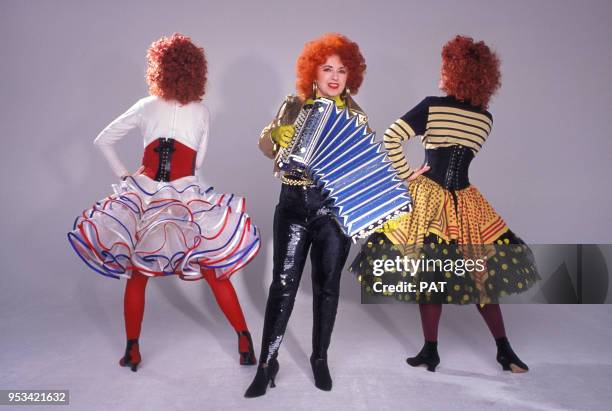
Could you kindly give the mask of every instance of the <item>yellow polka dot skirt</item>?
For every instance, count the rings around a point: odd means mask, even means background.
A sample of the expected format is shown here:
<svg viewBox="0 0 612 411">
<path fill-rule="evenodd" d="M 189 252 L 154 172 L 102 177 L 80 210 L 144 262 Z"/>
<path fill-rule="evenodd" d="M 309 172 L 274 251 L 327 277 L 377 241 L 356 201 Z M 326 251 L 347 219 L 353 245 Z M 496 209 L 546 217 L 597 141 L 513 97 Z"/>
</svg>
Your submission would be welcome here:
<svg viewBox="0 0 612 411">
<path fill-rule="evenodd" d="M 508 230 L 507 225 L 477 189 L 472 185 L 464 189 L 452 193 L 425 176 L 420 176 L 408 185 L 413 202 L 413 210 L 398 219 L 398 228 L 386 234 L 394 245 L 421 244 L 428 235 L 435 234 L 445 241 L 455 241 L 461 244 L 490 244 Z"/>
<path fill-rule="evenodd" d="M 496 303 L 502 296 L 524 292 L 540 279 L 532 252 L 526 244 L 514 234 L 474 186 L 452 193 L 426 177 L 420 175 L 409 187 L 413 202 L 413 211 L 400 218 L 397 230 L 385 233 L 376 232 L 367 239 L 350 268 L 357 277 L 366 293 L 393 297 L 401 301 L 424 303 L 448 303 L 453 304 Z M 421 266 L 416 270 L 411 269 L 405 270 L 406 266 L 389 265 L 383 270 L 381 261 L 394 260 L 406 259 L 441 262 Z M 413 284 L 413 289 L 381 293 L 382 285 L 398 285 Z M 482 262 L 469 271 L 456 269 L 470 260 Z M 420 288 L 422 283 L 437 284 L 437 287 Z M 381 275 L 374 275 L 376 268 L 385 272 Z"/>
</svg>

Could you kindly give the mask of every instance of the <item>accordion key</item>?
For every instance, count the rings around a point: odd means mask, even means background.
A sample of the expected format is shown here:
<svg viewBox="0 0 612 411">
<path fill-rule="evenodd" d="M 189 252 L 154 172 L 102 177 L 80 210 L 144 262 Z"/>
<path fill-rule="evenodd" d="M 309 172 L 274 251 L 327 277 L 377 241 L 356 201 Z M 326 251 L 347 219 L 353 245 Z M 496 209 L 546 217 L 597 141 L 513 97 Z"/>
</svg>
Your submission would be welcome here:
<svg viewBox="0 0 612 411">
<path fill-rule="evenodd" d="M 286 172 L 303 171 L 328 195 L 332 211 L 345 235 L 354 239 L 365 237 L 383 225 L 387 221 L 411 210 L 411 199 L 408 191 L 392 166 L 381 143 L 375 141 L 375 134 L 368 131 L 367 126 L 359 123 L 358 117 L 350 114 L 348 109 L 338 110 L 333 101 L 322 98 L 303 109 L 295 123 L 296 135 L 289 147 L 277 155 L 277 166 Z"/>
<path fill-rule="evenodd" d="M 276 157 L 276 162 L 279 169 L 288 172 L 297 171 L 301 172 L 305 170 L 305 164 L 303 160 L 303 155 L 308 149 L 308 144 L 314 137 L 316 129 L 319 125 L 323 123 L 324 118 L 329 115 L 333 107 L 316 103 L 312 105 L 305 105 L 301 111 L 294 124 L 295 130 L 295 136 L 288 147 L 280 149 Z"/>
</svg>

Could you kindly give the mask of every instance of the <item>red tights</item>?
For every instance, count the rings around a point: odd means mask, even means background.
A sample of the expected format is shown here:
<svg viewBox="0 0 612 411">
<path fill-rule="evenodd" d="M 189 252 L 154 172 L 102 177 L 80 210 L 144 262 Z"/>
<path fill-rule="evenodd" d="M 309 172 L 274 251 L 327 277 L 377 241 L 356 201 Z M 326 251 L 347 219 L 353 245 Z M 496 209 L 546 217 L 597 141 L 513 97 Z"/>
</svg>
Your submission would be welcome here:
<svg viewBox="0 0 612 411">
<path fill-rule="evenodd" d="M 437 341 L 438 335 L 438 326 L 442 310 L 442 304 L 419 304 L 424 338 L 427 341 Z M 506 337 L 502 313 L 498 304 L 487 304 L 483 306 L 475 305 L 482 316 L 494 338 Z"/>
<path fill-rule="evenodd" d="M 131 278 L 127 281 L 124 298 L 124 311 L 127 340 L 136 339 L 140 336 L 145 304 L 145 289 L 148 281 L 148 277 L 134 270 Z M 234 289 L 229 279 L 218 279 L 213 270 L 203 270 L 202 272 L 212 291 L 219 306 L 234 329 L 238 332 L 247 330 L 246 322 L 241 307 Z"/>
</svg>

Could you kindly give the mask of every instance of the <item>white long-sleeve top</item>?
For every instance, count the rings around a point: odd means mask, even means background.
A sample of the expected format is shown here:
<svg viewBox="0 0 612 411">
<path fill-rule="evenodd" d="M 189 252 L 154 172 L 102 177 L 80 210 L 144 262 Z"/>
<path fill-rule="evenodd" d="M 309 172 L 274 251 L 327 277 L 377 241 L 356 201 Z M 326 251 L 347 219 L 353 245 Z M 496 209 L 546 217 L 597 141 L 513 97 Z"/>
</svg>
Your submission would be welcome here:
<svg viewBox="0 0 612 411">
<path fill-rule="evenodd" d="M 201 102 L 193 102 L 183 105 L 176 101 L 167 101 L 155 96 L 150 96 L 141 99 L 102 130 L 99 135 L 95 138 L 94 143 L 102 152 L 115 174 L 119 177 L 129 174 L 128 170 L 122 162 L 117 154 L 114 144 L 121 139 L 131 130 L 135 128 L 139 129 L 144 138 L 143 147 L 145 147 L 153 141 L 159 138 L 172 138 L 196 151 L 196 170 L 202 165 L 207 145 L 210 121 L 210 114 L 206 105 Z"/>
</svg>

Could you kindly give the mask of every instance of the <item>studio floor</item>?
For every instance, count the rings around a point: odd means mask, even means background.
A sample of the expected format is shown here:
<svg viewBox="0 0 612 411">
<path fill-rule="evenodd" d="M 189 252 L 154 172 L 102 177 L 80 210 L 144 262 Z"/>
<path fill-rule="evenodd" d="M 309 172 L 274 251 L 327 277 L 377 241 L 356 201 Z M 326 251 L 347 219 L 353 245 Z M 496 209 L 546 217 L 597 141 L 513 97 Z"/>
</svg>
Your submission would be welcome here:
<svg viewBox="0 0 612 411">
<path fill-rule="evenodd" d="M 611 401 L 612 359 L 610 351 L 612 307 L 608 305 L 503 305 L 508 334 L 515 350 L 532 369 L 526 374 L 504 373 L 495 360 L 495 345 L 475 307 L 444 307 L 439 340 L 441 364 L 435 373 L 405 365 L 405 357 L 419 350 L 422 339 L 417 307 L 412 305 L 360 305 L 357 287 L 347 275 L 343 282 L 342 298 L 329 357 L 334 384 L 332 392 L 320 391 L 314 387 L 308 359 L 310 354 L 311 302 L 309 279 L 305 277 L 279 357 L 280 367 L 276 387 L 259 399 L 244 399 L 243 394 L 255 373 L 255 367 L 238 365 L 236 337 L 215 304 L 212 295 L 203 282 L 185 283 L 169 277 L 150 282 L 141 345 L 143 363 L 136 374 L 116 364 L 124 349 L 122 313 L 122 283 L 82 274 L 75 282 L 52 294 L 9 304 L 15 297 L 3 294 L 0 331 L 0 389 L 66 389 L 70 391 L 70 408 L 83 410 L 256 409 L 326 409 L 505 410 L 607 410 Z M 264 301 L 246 288 L 241 278 L 236 277 L 235 284 L 259 352 Z"/>
</svg>

